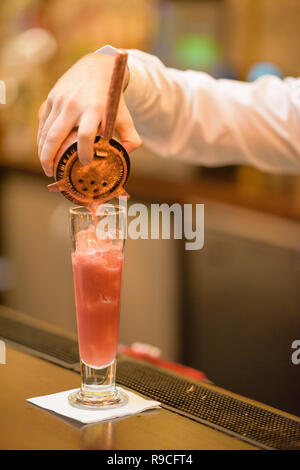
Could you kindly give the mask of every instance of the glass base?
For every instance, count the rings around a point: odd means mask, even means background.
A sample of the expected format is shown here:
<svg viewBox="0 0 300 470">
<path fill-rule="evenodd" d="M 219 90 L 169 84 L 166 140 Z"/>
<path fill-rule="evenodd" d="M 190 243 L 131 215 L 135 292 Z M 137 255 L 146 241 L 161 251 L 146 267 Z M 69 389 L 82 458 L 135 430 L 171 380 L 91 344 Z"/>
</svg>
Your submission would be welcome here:
<svg viewBox="0 0 300 470">
<path fill-rule="evenodd" d="M 69 395 L 68 400 L 71 405 L 78 408 L 101 409 L 106 409 L 124 406 L 128 402 L 128 398 L 127 394 L 117 389 L 115 384 L 116 364 L 116 360 L 105 366 L 96 368 L 87 364 L 81 360 L 81 377 L 82 381 L 80 390 Z"/>
<path fill-rule="evenodd" d="M 81 390 L 74 392 L 68 396 L 68 400 L 71 405 L 78 408 L 91 409 L 107 409 L 119 407 L 126 405 L 128 401 L 128 397 L 126 393 L 125 393 L 116 389 L 114 391 L 107 394 L 103 393 L 98 393 L 86 392 Z"/>
</svg>

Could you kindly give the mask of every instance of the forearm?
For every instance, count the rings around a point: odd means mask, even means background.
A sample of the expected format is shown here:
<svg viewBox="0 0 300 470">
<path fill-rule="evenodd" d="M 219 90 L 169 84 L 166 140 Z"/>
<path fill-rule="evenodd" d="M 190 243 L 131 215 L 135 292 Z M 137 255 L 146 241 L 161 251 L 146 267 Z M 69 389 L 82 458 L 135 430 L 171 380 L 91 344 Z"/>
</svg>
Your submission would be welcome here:
<svg viewBox="0 0 300 470">
<path fill-rule="evenodd" d="M 300 81 L 295 79 L 293 84 L 274 77 L 264 77 L 252 84 L 228 80 L 216 80 L 203 72 L 179 71 L 165 67 L 157 58 L 139 51 L 129 51 L 130 82 L 124 96 L 135 123 L 136 127 L 145 145 L 162 156 L 169 156 L 209 166 L 232 164 L 249 164 L 266 171 L 289 173 L 300 172 L 300 106 L 291 88 L 300 88 Z"/>
</svg>

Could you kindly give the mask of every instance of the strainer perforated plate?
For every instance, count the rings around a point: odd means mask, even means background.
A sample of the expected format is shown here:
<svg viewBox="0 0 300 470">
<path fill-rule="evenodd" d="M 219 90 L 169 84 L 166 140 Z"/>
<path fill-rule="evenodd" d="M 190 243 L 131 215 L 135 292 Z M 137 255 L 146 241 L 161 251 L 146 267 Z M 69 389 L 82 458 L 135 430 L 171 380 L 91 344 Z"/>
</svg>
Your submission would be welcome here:
<svg viewBox="0 0 300 470">
<path fill-rule="evenodd" d="M 60 190 L 66 198 L 76 204 L 86 206 L 90 206 L 98 201 L 105 202 L 113 198 L 126 194 L 123 188 L 126 183 L 129 176 L 130 168 L 130 161 L 127 152 L 119 142 L 114 139 L 107 141 L 98 136 L 95 141 L 99 146 L 99 151 L 95 145 L 95 153 L 91 164 L 87 166 L 83 166 L 78 159 L 77 148 L 77 142 L 74 142 L 64 153 L 57 164 L 55 177 L 57 182 L 48 186 L 49 190 Z"/>
</svg>

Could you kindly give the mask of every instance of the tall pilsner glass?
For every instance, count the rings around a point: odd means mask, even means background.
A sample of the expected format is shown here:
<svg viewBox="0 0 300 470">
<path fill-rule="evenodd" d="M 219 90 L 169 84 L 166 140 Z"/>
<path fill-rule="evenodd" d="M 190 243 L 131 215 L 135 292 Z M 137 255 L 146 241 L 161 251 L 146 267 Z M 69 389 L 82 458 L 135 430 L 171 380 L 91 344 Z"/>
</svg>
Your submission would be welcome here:
<svg viewBox="0 0 300 470">
<path fill-rule="evenodd" d="M 93 408 L 108 408 L 120 406 L 127 402 L 127 395 L 117 390 L 115 383 L 116 357 L 118 340 L 120 305 L 124 242 L 126 227 L 126 209 L 111 202 L 101 206 L 94 215 L 85 207 L 70 208 L 70 221 L 72 241 L 72 260 L 76 306 L 78 336 L 81 365 L 81 389 L 69 396 L 69 401 L 73 406 Z"/>
</svg>

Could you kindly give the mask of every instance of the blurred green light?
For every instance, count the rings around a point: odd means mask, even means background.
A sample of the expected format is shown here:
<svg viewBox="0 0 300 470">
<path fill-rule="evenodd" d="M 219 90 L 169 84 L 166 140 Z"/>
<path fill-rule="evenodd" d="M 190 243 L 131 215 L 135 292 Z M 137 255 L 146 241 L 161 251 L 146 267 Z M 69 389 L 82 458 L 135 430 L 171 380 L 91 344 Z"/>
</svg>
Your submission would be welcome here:
<svg viewBox="0 0 300 470">
<path fill-rule="evenodd" d="M 199 69 L 210 69 L 220 58 L 220 48 L 219 44 L 215 38 L 205 35 L 184 35 L 178 39 L 175 45 L 175 55 L 181 66 Z"/>
</svg>

